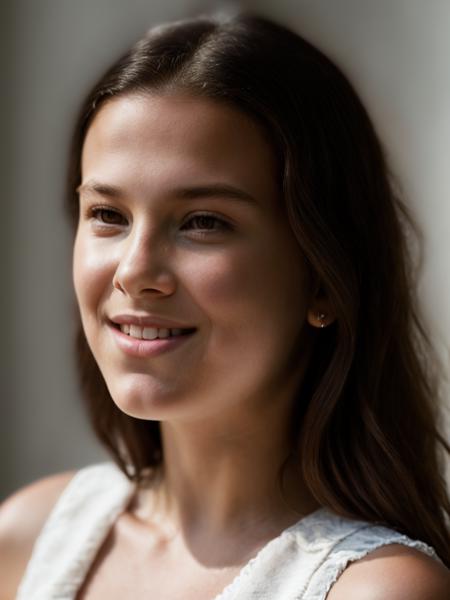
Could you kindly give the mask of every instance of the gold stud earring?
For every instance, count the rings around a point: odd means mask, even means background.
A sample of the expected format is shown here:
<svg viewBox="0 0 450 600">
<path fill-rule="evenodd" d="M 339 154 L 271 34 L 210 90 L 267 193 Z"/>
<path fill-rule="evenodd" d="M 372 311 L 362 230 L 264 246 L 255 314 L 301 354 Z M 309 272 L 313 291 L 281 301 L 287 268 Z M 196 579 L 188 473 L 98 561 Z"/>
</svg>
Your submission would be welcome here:
<svg viewBox="0 0 450 600">
<path fill-rule="evenodd" d="M 319 312 L 317 314 L 317 319 L 320 323 L 320 327 L 323 328 L 325 327 L 324 319 L 326 318 L 326 314 Z"/>
</svg>

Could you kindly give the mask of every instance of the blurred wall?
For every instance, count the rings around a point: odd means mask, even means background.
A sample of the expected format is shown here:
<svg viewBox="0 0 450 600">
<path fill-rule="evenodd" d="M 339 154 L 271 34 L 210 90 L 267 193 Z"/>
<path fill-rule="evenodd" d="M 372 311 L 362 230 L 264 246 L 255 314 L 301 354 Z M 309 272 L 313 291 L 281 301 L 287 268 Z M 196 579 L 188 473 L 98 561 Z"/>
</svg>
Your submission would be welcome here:
<svg viewBox="0 0 450 600">
<path fill-rule="evenodd" d="M 67 141 L 73 116 L 85 92 L 107 65 L 153 24 L 215 8 L 215 4 L 181 0 L 161 1 L 121 0 L 17 0 L 4 5 L 2 73 L 7 85 L 1 102 L 5 141 L 1 159 L 7 200 L 2 202 L 3 230 L 1 241 L 3 282 L 0 308 L 5 317 L 3 327 L 0 440 L 1 466 L 0 496 L 44 475 L 109 458 L 93 438 L 81 406 L 72 363 L 72 296 L 70 235 L 62 210 L 63 182 Z M 425 265 L 420 275 L 418 291 L 429 330 L 447 370 L 450 363 L 450 278 L 446 264 L 450 248 L 450 169 L 450 88 L 449 67 L 450 47 L 450 3 L 445 0 L 345 0 L 249 1 L 240 3 L 273 17 L 297 30 L 329 54 L 343 68 L 361 94 L 380 132 L 393 166 L 402 183 L 407 198 L 425 233 Z M 448 380 L 443 382 L 443 402 L 448 404 L 450 391 Z"/>
<path fill-rule="evenodd" d="M 2 201 L 3 219 L 2 254 L 4 275 L 2 301 L 4 341 L 1 348 L 0 497 L 41 476 L 108 458 L 91 434 L 79 397 L 72 359 L 73 321 L 74 306 L 71 277 L 71 235 L 63 213 L 63 201 L 67 146 L 73 120 L 82 98 L 104 69 L 151 26 L 165 20 L 185 17 L 215 7 L 216 3 L 193 0 L 76 0 L 16 0 L 2 4 L 3 77 L 6 81 L 6 97 L 2 99 L 2 121 L 8 142 L 3 146 L 6 157 L 2 164 L 8 189 L 6 201 Z"/>
</svg>

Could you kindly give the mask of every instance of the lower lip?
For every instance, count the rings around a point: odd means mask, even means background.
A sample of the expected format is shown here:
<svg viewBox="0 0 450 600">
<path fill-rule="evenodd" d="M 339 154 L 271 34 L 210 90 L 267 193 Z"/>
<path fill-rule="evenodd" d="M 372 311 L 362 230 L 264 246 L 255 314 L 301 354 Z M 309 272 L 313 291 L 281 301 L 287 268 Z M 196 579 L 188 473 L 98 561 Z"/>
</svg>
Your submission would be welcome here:
<svg viewBox="0 0 450 600">
<path fill-rule="evenodd" d="M 183 335 L 173 336 L 168 338 L 148 340 L 134 338 L 124 333 L 119 329 L 109 324 L 109 328 L 119 348 L 126 354 L 133 357 L 144 358 L 153 357 L 168 352 L 177 348 L 190 339 L 195 332 Z"/>
</svg>

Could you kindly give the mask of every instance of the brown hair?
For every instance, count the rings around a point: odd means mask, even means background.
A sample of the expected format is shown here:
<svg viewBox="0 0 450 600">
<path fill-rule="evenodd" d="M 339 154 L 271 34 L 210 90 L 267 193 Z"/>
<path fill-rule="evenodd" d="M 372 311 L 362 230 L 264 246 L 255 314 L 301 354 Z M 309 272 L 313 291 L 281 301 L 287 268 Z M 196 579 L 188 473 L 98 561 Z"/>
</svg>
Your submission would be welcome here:
<svg viewBox="0 0 450 600">
<path fill-rule="evenodd" d="M 320 333 L 295 405 L 293 447 L 310 490 L 318 502 L 344 516 L 379 522 L 432 545 L 450 567 L 450 551 L 446 521 L 450 508 L 443 472 L 444 451 L 450 450 L 437 428 L 438 392 L 428 357 L 434 354 L 420 322 L 413 293 L 412 262 L 402 227 L 413 233 L 415 225 L 394 192 L 380 142 L 364 107 L 347 79 L 327 57 L 300 36 L 258 15 L 243 13 L 226 18 L 203 16 L 153 28 L 107 71 L 85 100 L 75 127 L 69 169 L 68 209 L 76 225 L 78 214 L 78 199 L 75 191 L 80 182 L 82 145 L 92 118 L 107 99 L 129 93 L 164 93 L 182 91 L 232 104 L 264 125 L 279 159 L 285 206 L 290 223 L 311 269 L 331 303 L 337 321 Z M 112 400 L 80 328 L 78 343 L 79 365 L 87 403 L 95 433 L 130 479 L 142 482 L 148 470 L 162 462 L 159 423 L 136 419 L 121 412 Z"/>
</svg>

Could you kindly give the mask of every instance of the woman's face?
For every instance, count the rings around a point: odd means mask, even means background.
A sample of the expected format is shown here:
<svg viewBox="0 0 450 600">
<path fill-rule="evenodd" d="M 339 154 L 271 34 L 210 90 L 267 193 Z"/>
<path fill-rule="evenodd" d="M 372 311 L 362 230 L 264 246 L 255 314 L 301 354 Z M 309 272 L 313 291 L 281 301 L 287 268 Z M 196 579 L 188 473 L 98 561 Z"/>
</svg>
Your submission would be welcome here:
<svg viewBox="0 0 450 600">
<path fill-rule="evenodd" d="M 259 125 L 237 110 L 210 100 L 183 96 L 131 95 L 110 100 L 100 109 L 88 131 L 82 154 L 82 184 L 79 190 L 80 216 L 74 251 L 74 282 L 86 337 L 116 405 L 127 414 L 143 419 L 176 420 L 206 418 L 229 411 L 256 411 L 277 401 L 288 389 L 293 357 L 300 364 L 303 348 L 298 355 L 299 335 L 305 323 L 310 284 L 303 258 L 282 209 L 282 201 L 276 181 L 275 157 Z"/>
</svg>

